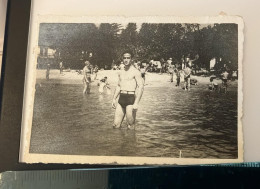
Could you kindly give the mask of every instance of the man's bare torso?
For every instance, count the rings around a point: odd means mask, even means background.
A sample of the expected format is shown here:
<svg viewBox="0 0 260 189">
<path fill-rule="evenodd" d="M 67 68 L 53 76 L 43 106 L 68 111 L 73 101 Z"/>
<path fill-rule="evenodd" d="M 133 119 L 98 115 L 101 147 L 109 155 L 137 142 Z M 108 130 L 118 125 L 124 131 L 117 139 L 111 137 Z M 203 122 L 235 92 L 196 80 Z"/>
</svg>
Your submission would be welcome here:
<svg viewBox="0 0 260 189">
<path fill-rule="evenodd" d="M 120 90 L 125 91 L 135 91 L 137 87 L 137 83 L 135 77 L 137 72 L 140 72 L 137 69 L 132 66 L 127 71 L 125 70 L 121 70 L 119 73 L 119 80 Z"/>
</svg>

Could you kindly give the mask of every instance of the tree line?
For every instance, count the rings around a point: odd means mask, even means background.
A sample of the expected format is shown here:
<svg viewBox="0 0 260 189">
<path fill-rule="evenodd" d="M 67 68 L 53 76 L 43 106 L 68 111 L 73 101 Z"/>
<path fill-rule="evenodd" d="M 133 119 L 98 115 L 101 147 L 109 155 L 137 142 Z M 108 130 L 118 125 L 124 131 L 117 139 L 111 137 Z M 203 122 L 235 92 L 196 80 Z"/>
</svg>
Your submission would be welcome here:
<svg viewBox="0 0 260 189">
<path fill-rule="evenodd" d="M 143 23 L 138 29 L 136 23 L 128 23 L 124 28 L 121 24 L 115 23 L 102 23 L 98 25 L 91 23 L 80 24 L 76 23 L 67 24 L 61 23 L 42 23 L 40 25 L 39 40 L 38 45 L 41 47 L 47 47 L 55 50 L 55 58 L 56 62 L 63 61 L 64 66 L 73 69 L 81 69 L 85 61 L 89 60 L 93 65 L 97 65 L 101 68 L 110 68 L 112 64 L 119 64 L 121 60 L 123 52 L 128 50 L 133 53 L 134 60 L 148 63 L 151 60 L 158 60 L 172 58 L 174 63 L 180 63 L 182 57 L 190 56 L 191 59 L 198 55 L 198 59 L 196 62 L 196 67 L 209 69 L 210 61 L 214 57 L 217 61 L 215 68 L 219 69 L 226 65 L 232 70 L 237 70 L 238 66 L 238 28 L 236 24 L 210 24 L 206 25 L 196 24 L 182 24 L 162 23 L 158 24 L 150 23 Z"/>
</svg>

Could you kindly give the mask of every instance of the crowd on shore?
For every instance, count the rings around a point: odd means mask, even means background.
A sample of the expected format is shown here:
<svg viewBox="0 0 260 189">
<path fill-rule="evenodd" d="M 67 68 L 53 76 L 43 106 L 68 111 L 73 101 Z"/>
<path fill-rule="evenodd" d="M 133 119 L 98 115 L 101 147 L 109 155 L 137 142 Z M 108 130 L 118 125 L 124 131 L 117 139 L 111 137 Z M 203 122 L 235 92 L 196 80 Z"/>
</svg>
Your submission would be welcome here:
<svg viewBox="0 0 260 189">
<path fill-rule="evenodd" d="M 197 79 L 191 77 L 191 75 L 195 73 L 194 66 L 193 62 L 199 58 L 197 54 L 193 60 L 188 56 L 186 58 L 182 57 L 180 63 L 175 63 L 177 62 L 170 57 L 166 62 L 163 58 L 159 61 L 155 60 L 150 60 L 148 63 L 134 60 L 133 59 L 132 63 L 135 68 L 141 72 L 141 75 L 145 83 L 145 76 L 147 72 L 154 73 L 162 74 L 166 74 L 170 76 L 170 81 L 176 83 L 176 87 L 180 86 L 181 79 L 183 82 L 183 86 L 182 84 L 184 90 L 190 90 L 190 85 L 197 85 L 198 83 Z M 237 72 L 230 73 L 225 64 L 220 74 L 211 74 L 209 77 L 209 90 L 215 91 L 219 91 L 223 89 L 226 93 L 228 84 L 228 80 L 232 79 L 237 78 Z M 89 61 L 83 70 L 76 70 L 77 74 L 84 75 L 84 69 L 88 69 L 87 73 L 92 75 L 92 80 L 96 80 L 99 70 L 104 70 L 102 67 L 101 69 L 96 65 L 92 65 Z M 100 86 L 99 92 L 103 94 L 104 88 L 110 89 L 108 85 L 108 77 L 104 76 L 106 77 L 99 78 L 99 88 Z M 122 60 L 119 65 L 113 64 L 111 70 L 124 70 L 125 66 Z M 60 62 L 59 66 L 60 74 L 63 74 L 63 72 L 70 72 L 70 69 L 64 69 L 63 62 Z M 48 64 L 46 71 L 46 79 L 49 80 L 50 70 L 50 64 Z M 215 80 L 219 78 L 223 81 L 221 85 Z M 88 85 L 92 81 L 84 82 L 87 79 L 83 79 L 83 83 Z M 86 91 L 87 85 L 84 88 L 84 94 Z M 205 74 L 210 75 L 206 71 Z"/>
</svg>

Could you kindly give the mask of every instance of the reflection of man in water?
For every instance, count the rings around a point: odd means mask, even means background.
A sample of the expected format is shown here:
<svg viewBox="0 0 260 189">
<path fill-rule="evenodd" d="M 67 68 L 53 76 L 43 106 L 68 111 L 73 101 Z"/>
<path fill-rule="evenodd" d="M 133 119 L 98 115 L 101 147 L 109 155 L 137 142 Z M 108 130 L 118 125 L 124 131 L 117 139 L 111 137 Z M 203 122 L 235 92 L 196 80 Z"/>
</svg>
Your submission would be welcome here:
<svg viewBox="0 0 260 189">
<path fill-rule="evenodd" d="M 120 128 L 123 120 L 126 114 L 127 125 L 128 123 L 128 129 L 135 129 L 134 123 L 135 125 L 136 112 L 138 108 L 138 105 L 142 95 L 144 86 L 140 71 L 139 71 L 132 65 L 131 58 L 131 54 L 129 53 L 124 53 L 123 56 L 124 70 L 121 70 L 119 74 L 119 80 L 118 85 L 116 88 L 115 93 L 113 98 L 112 107 L 116 109 L 115 111 L 114 124 L 114 128 Z M 119 99 L 117 105 L 116 104 L 116 100 L 119 95 Z"/>
</svg>

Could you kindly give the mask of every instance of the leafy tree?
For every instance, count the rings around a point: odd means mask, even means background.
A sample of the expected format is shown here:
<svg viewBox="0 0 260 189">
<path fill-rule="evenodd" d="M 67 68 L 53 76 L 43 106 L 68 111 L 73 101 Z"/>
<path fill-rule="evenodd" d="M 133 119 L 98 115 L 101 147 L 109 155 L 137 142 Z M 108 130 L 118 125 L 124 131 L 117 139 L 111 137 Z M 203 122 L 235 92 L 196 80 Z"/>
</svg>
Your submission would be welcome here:
<svg viewBox="0 0 260 189">
<path fill-rule="evenodd" d="M 110 66 L 113 62 L 116 55 L 116 49 L 119 43 L 119 33 L 121 26 L 120 24 L 112 23 L 113 24 L 107 23 L 103 23 L 101 24 L 100 24 L 98 32 L 96 37 L 97 39 L 95 45 L 95 53 L 94 53 L 97 64 L 101 67 L 105 67 L 105 65 Z"/>
<path fill-rule="evenodd" d="M 157 28 L 157 24 L 155 24 L 143 23 L 139 32 L 138 39 L 139 52 L 138 52 L 140 57 L 143 57 L 143 59 L 150 59 L 155 58 L 152 56 L 156 56 L 156 38 Z"/>
<path fill-rule="evenodd" d="M 209 69 L 209 63 L 212 58 L 217 58 L 216 69 L 222 69 L 225 63 L 229 68 L 233 70 L 237 69 L 238 55 L 238 29 L 236 24 L 216 24 L 212 25 L 186 24 L 178 24 L 166 23 L 162 24 L 148 23 L 143 23 L 138 33 L 136 23 L 129 23 L 124 30 L 121 25 L 116 23 L 103 23 L 98 26 L 92 23 L 80 24 L 73 23 L 69 24 L 46 24 L 44 23 L 40 25 L 39 42 L 39 46 L 43 48 L 51 48 L 56 50 L 55 55 L 56 67 L 61 59 L 66 67 L 81 69 L 85 60 L 90 60 L 91 64 L 96 64 L 100 67 L 110 67 L 112 64 L 121 60 L 122 52 L 126 50 L 132 50 L 136 59 L 148 61 L 151 59 L 158 60 L 162 58 L 167 59 L 171 57 L 178 62 L 184 56 L 190 55 L 192 59 L 198 54 L 199 58 L 195 63 L 197 69 L 203 67 Z"/>
<path fill-rule="evenodd" d="M 214 27 L 214 33 L 215 35 L 213 49 L 214 47 L 215 57 L 219 58 L 223 58 L 221 62 L 218 63 L 221 65 L 217 65 L 221 68 L 225 64 L 230 68 L 228 69 L 236 70 L 238 65 L 238 29 L 236 24 L 215 24 Z"/>
</svg>

